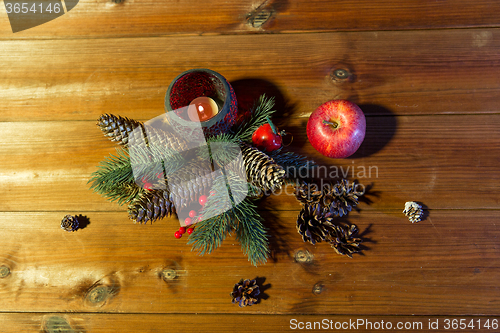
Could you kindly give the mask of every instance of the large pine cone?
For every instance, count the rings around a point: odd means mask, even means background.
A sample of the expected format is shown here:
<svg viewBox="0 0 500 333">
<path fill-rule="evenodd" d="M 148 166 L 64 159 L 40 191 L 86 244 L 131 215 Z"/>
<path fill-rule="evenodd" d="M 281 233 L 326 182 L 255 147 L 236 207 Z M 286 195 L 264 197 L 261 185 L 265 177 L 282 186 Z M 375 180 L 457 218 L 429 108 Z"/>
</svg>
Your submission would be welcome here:
<svg viewBox="0 0 500 333">
<path fill-rule="evenodd" d="M 335 231 L 335 227 L 332 222 L 332 218 L 327 210 L 321 208 L 320 204 L 312 204 L 310 205 L 305 205 L 300 212 L 297 220 L 296 227 L 299 234 L 301 235 L 304 242 L 308 242 L 312 244 L 318 243 L 327 240 Z"/>
<path fill-rule="evenodd" d="M 363 239 L 355 237 L 358 233 L 358 229 L 356 225 L 352 224 L 353 225 L 346 225 L 336 226 L 335 231 L 330 241 L 331 245 L 338 254 L 342 255 L 346 255 L 351 258 L 353 253 L 356 253 L 360 251 L 360 245 Z"/>
<path fill-rule="evenodd" d="M 166 132 L 161 129 L 156 128 L 135 120 L 120 116 L 109 114 L 104 114 L 99 117 L 97 124 L 106 137 L 107 137 L 112 141 L 124 146 L 127 148 L 131 140 L 137 145 L 141 146 L 144 145 L 148 146 L 150 143 L 154 143 L 160 146 L 166 147 L 180 153 L 188 149 L 188 146 L 186 140 L 182 138 L 173 130 Z"/>
<path fill-rule="evenodd" d="M 211 171 L 210 161 L 196 160 L 189 163 L 181 169 L 167 177 L 168 189 L 170 193 L 170 197 L 178 212 L 183 208 L 189 205 L 190 203 L 198 201 L 199 196 L 204 195 L 208 195 L 212 187 L 214 181 L 218 174 Z"/>
<path fill-rule="evenodd" d="M 174 213 L 175 209 L 171 199 L 166 191 L 158 190 L 154 190 L 150 191 L 147 191 L 140 197 L 132 202 L 128 207 L 129 217 L 136 222 L 145 223 L 149 221 L 152 222 L 170 215 Z"/>
<path fill-rule="evenodd" d="M 285 179 L 285 170 L 266 154 L 258 149 L 242 143 L 241 149 L 247 177 L 247 181 L 265 191 L 269 190 L 273 192 L 281 188 Z"/>
<path fill-rule="evenodd" d="M 250 306 L 258 302 L 258 298 L 257 297 L 260 293 L 259 286 L 257 285 L 256 280 L 242 279 L 237 283 L 234 286 L 233 290 L 230 294 L 232 298 L 232 303 L 238 303 L 240 307 Z"/>
<path fill-rule="evenodd" d="M 97 124 L 106 137 L 107 137 L 112 141 L 127 147 L 129 134 L 134 131 L 135 128 L 139 127 L 142 123 L 138 121 L 124 117 L 114 115 L 110 114 L 103 114 L 98 118 Z"/>
</svg>

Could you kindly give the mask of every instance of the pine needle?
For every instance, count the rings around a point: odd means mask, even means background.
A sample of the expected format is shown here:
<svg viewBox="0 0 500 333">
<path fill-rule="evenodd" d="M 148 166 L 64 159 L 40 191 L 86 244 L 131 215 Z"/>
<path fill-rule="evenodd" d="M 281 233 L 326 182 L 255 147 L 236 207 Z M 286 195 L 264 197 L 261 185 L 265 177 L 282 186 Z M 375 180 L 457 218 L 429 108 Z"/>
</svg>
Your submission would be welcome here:
<svg viewBox="0 0 500 333">
<path fill-rule="evenodd" d="M 273 110 L 275 102 L 274 97 L 268 98 L 263 93 L 259 98 L 255 105 L 253 107 L 251 111 L 251 119 L 247 122 L 240 125 L 235 132 L 237 137 L 243 141 L 247 142 L 251 142 L 252 136 L 256 129 L 269 121 L 265 118 L 270 118 L 275 111 Z"/>
</svg>

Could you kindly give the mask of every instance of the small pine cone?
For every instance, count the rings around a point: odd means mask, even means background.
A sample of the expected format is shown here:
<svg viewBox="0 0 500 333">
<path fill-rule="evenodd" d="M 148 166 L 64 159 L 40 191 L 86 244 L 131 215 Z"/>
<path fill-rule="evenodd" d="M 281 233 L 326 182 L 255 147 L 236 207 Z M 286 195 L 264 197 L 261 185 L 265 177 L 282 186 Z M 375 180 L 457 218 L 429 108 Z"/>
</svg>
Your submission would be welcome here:
<svg viewBox="0 0 500 333">
<path fill-rule="evenodd" d="M 328 183 L 322 185 L 322 189 L 318 184 L 312 183 L 308 183 L 304 181 L 297 187 L 295 192 L 297 200 L 303 204 L 319 204 L 330 211 L 331 215 L 341 217 L 348 214 L 358 203 L 358 199 L 361 194 L 357 190 L 357 184 L 354 182 L 350 184 L 347 180 L 344 179 L 334 185 Z"/>
<path fill-rule="evenodd" d="M 405 203 L 405 208 L 402 212 L 408 217 L 409 221 L 413 223 L 417 223 L 421 221 L 421 218 L 423 214 L 422 206 L 420 205 L 416 202 L 411 201 Z"/>
<path fill-rule="evenodd" d="M 70 215 L 66 215 L 63 219 L 61 223 L 61 228 L 66 231 L 70 232 L 75 231 L 78 229 L 79 225 L 78 219 L 74 216 Z"/>
<path fill-rule="evenodd" d="M 358 229 L 356 225 L 352 224 L 353 225 L 346 225 L 336 226 L 334 236 L 330 240 L 331 245 L 338 254 L 342 255 L 346 255 L 351 258 L 353 253 L 356 253 L 360 251 L 360 244 L 363 240 L 360 238 L 356 238 L 357 232 L 358 234 Z"/>
<path fill-rule="evenodd" d="M 128 208 L 129 218 L 137 222 L 143 223 L 152 222 L 170 215 L 174 212 L 174 206 L 166 191 L 158 190 L 146 191 L 141 197 L 140 197 L 131 203 Z"/>
<path fill-rule="evenodd" d="M 265 191 L 269 190 L 273 192 L 281 188 L 285 179 L 285 170 L 266 154 L 256 148 L 243 144 L 242 143 L 241 149 L 246 172 L 247 180 L 252 184 L 260 188 Z"/>
<path fill-rule="evenodd" d="M 308 242 L 312 244 L 318 243 L 327 240 L 330 235 L 335 232 L 335 227 L 332 222 L 332 218 L 328 210 L 322 208 L 320 204 L 313 204 L 311 205 L 305 205 L 299 213 L 296 224 L 297 232 L 301 235 L 304 242 Z"/>
<path fill-rule="evenodd" d="M 336 184 L 327 192 L 323 198 L 323 205 L 329 206 L 331 213 L 337 216 L 341 217 L 348 214 L 358 203 L 358 199 L 362 194 L 356 190 L 358 184 L 353 181 L 350 185 L 348 180 L 343 179 Z"/>
<path fill-rule="evenodd" d="M 107 137 L 112 141 L 124 146 L 127 146 L 128 142 L 129 134 L 134 131 L 134 129 L 142 125 L 142 123 L 125 117 L 117 116 L 110 114 L 103 114 L 98 118 L 97 124 L 106 137 Z"/>
<path fill-rule="evenodd" d="M 300 185 L 295 187 L 295 193 L 297 200 L 303 204 L 312 204 L 319 203 L 323 196 L 323 192 L 317 184 L 313 183 L 309 183 L 302 181 Z"/>
<path fill-rule="evenodd" d="M 256 280 L 252 280 L 246 279 L 245 280 L 241 279 L 238 283 L 235 284 L 233 290 L 230 294 L 232 298 L 232 304 L 238 303 L 240 307 L 250 306 L 257 303 L 258 299 L 258 295 L 260 294 L 259 286 L 257 285 Z"/>
</svg>

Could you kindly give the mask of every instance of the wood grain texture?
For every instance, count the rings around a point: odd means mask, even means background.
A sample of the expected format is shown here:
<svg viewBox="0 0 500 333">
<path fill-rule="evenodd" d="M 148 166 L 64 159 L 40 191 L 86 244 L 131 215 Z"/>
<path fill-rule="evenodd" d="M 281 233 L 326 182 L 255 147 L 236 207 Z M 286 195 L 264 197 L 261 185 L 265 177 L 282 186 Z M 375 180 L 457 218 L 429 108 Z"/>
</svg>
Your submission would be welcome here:
<svg viewBox="0 0 500 333">
<path fill-rule="evenodd" d="M 63 332 L 94 332 L 98 333 L 113 332 L 194 332 L 203 328 L 203 332 L 291 332 L 299 330 L 299 327 L 313 327 L 306 332 L 330 332 L 335 331 L 335 326 L 340 327 L 341 332 L 342 327 L 360 332 L 373 332 L 375 327 L 381 327 L 376 332 L 393 332 L 399 327 L 403 327 L 405 332 L 424 332 L 430 325 L 438 324 L 431 332 L 450 332 L 450 328 L 446 329 L 447 325 L 451 327 L 454 319 L 458 326 L 461 318 L 465 324 L 476 326 L 475 331 L 489 331 L 484 326 L 487 321 L 491 331 L 491 323 L 497 323 L 500 317 L 468 316 L 459 318 L 453 317 L 388 316 L 384 317 L 370 316 L 354 316 L 330 315 L 326 316 L 312 315 L 248 315 L 238 314 L 210 315 L 202 314 L 190 315 L 180 314 L 176 315 L 162 314 L 113 314 L 53 313 L 43 314 L 39 313 L 9 314 L 0 314 L 3 332 L 37 332 L 41 328 L 43 333 L 59 330 Z M 483 329 L 477 329 L 479 323 Z"/>
<path fill-rule="evenodd" d="M 100 0 L 96 1 L 80 0 L 77 6 L 63 16 L 40 26 L 13 34 L 6 16 L 0 23 L 0 39 L 29 39 L 33 38 L 46 39 L 124 37 L 139 37 L 181 34 L 223 34 L 338 31 L 353 30 L 395 30 L 441 28 L 499 27 L 500 21 L 498 14 L 500 5 L 494 1 L 483 0 L 473 1 L 457 0 L 452 3 L 445 1 L 431 2 L 423 0 L 401 1 L 380 0 L 302 1 L 274 0 L 247 1 L 239 0 L 228 2 L 220 0 L 184 1 L 146 1 L 126 0 L 122 1 Z"/>
<path fill-rule="evenodd" d="M 401 212 L 368 212 L 352 213 L 347 220 L 358 225 L 365 240 L 365 251 L 352 259 L 335 254 L 328 244 L 305 244 L 295 230 L 296 211 L 271 211 L 264 214 L 271 235 L 273 256 L 267 264 L 256 268 L 250 265 L 234 238 L 230 237 L 214 253 L 201 257 L 191 251 L 184 238 L 177 240 L 172 236 L 178 225 L 174 219 L 166 219 L 152 225 L 134 225 L 119 213 L 82 212 L 91 222 L 84 228 L 70 234 L 58 228 L 63 212 L 43 213 L 2 213 L 2 241 L 0 245 L 0 264 L 9 267 L 11 274 L 0 280 L 1 312 L 20 312 L 28 310 L 36 312 L 177 313 L 321 314 L 397 315 L 497 315 L 500 296 L 497 284 L 500 275 L 498 238 L 500 234 L 497 224 L 498 211 L 430 210 L 427 220 L 412 225 Z M 233 285 L 242 278 L 258 278 L 264 295 L 261 303 L 242 309 L 231 303 L 230 293 Z M 294 257 L 297 251 L 307 251 L 312 259 L 307 263 L 297 262 Z M 160 277 L 164 268 L 177 271 L 177 278 L 166 281 Z M 89 295 L 98 287 L 106 288 L 103 298 L 97 301 Z M 313 294 L 314 285 L 321 286 L 321 293 Z"/>
<path fill-rule="evenodd" d="M 100 114 L 109 112 L 142 119 L 151 119 L 164 111 L 164 96 L 171 81 L 185 70 L 202 67 L 213 69 L 224 75 L 238 91 L 240 101 L 259 92 L 277 97 L 279 114 L 288 117 L 307 116 L 318 106 L 330 99 L 348 99 L 362 106 L 366 115 L 389 115 L 498 113 L 500 102 L 500 37 L 500 31 L 495 29 L 478 30 L 453 30 L 270 35 L 136 38 L 21 41 L 3 41 L 0 53 L 0 99 L 0 121 L 95 120 Z M 338 79 L 339 69 L 348 72 L 347 78 Z"/>
<path fill-rule="evenodd" d="M 292 132 L 294 138 L 293 149 L 323 165 L 314 176 L 326 179 L 347 178 L 352 180 L 356 179 L 368 189 L 366 198 L 372 202 L 365 209 L 384 210 L 389 209 L 402 210 L 406 201 L 417 200 L 432 209 L 498 209 L 500 181 L 498 175 L 500 148 L 500 115 L 442 115 L 438 116 L 369 117 L 367 136 L 359 151 L 349 159 L 337 160 L 324 158 L 312 148 L 305 135 L 305 125 L 307 118 L 292 119 L 281 127 Z M 125 207 L 109 202 L 89 189 L 88 181 L 100 162 L 110 154 L 116 154 L 115 145 L 104 137 L 93 121 L 44 121 L 40 122 L 13 122 L 0 123 L 0 131 L 3 136 L 0 153 L 4 158 L 0 160 L 0 186 L 5 189 L 0 194 L 0 211 L 122 211 L 126 216 Z M 298 203 L 293 196 L 293 188 L 288 187 L 264 201 L 262 208 L 293 210 L 297 209 Z"/>
<path fill-rule="evenodd" d="M 429 331 L 428 320 L 441 322 L 436 332 L 450 332 L 443 319 L 500 320 L 500 257 L 498 220 L 500 215 L 500 5 L 497 1 L 353 0 L 325 1 L 221 1 L 81 0 L 74 9 L 54 21 L 13 34 L 6 14 L 0 21 L 0 287 L 0 332 L 269 332 L 296 331 L 290 325 L 291 318 L 301 322 L 365 320 L 392 322 L 423 322 L 422 327 L 411 327 L 410 332 Z M 214 253 L 201 257 L 191 251 L 186 238 L 174 239 L 179 221 L 170 217 L 145 226 L 129 221 L 125 206 L 119 206 L 90 191 L 87 182 L 100 161 L 116 149 L 94 125 L 99 114 L 112 113 L 144 121 L 164 113 L 163 99 L 171 80 L 183 71 L 199 67 L 212 69 L 224 75 L 235 88 L 241 109 L 247 109 L 261 93 L 276 97 L 276 124 L 293 135 L 292 150 L 313 158 L 321 165 L 321 178 L 355 178 L 368 189 L 357 209 L 342 220 L 357 225 L 364 240 L 362 253 L 350 258 L 337 255 L 329 244 L 306 245 L 295 229 L 300 207 L 289 188 L 258 203 L 270 236 L 271 257 L 266 265 L 252 267 L 232 235 Z M 348 99 L 360 105 L 367 117 L 367 134 L 363 145 L 353 157 L 341 160 L 324 159 L 309 145 L 304 129 L 311 111 L 330 99 Z M 242 309 L 231 303 L 231 289 L 241 278 L 257 278 L 263 294 L 259 304 Z M 424 221 L 412 225 L 402 212 L 406 200 L 422 202 L 425 210 Z M 71 233 L 60 229 L 61 220 L 66 214 L 79 215 L 81 229 Z M 494 332 L 498 328 L 474 327 L 473 332 Z M 361 326 L 356 331 L 371 332 L 375 330 Z M 398 331 L 376 328 L 378 332 Z"/>
<path fill-rule="evenodd" d="M 202 328 L 204 332 L 279 332 L 298 331 L 300 326 L 306 328 L 309 323 L 313 329 L 307 329 L 307 332 L 316 332 L 335 331 L 335 326 L 342 327 L 360 332 L 374 332 L 373 327 L 383 327 L 376 330 L 378 332 L 393 332 L 399 327 L 407 327 L 406 332 L 422 332 L 429 328 L 429 320 L 433 325 L 437 320 L 438 327 L 431 332 L 450 332 L 450 328 L 445 329 L 447 324 L 451 325 L 451 320 L 457 320 L 457 326 L 462 318 L 466 324 L 474 324 L 476 328 L 474 331 L 487 332 L 489 329 L 477 329 L 479 319 L 482 327 L 489 319 L 489 326 L 493 322 L 497 322 L 500 317 L 473 316 L 455 317 L 388 316 L 382 317 L 375 316 L 309 315 L 254 315 L 234 314 L 214 315 L 198 314 L 194 315 L 184 314 L 171 315 L 167 314 L 118 314 L 48 313 L 22 313 L 10 314 L 2 313 L 0 317 L 3 333 L 21 332 L 50 332 L 59 329 L 63 332 L 93 332 L 97 333 L 132 332 L 193 332 L 198 331 Z M 387 329 L 389 325 L 394 329 Z M 332 329 L 326 329 L 331 325 Z M 446 322 L 448 318 L 450 323 Z"/>
</svg>

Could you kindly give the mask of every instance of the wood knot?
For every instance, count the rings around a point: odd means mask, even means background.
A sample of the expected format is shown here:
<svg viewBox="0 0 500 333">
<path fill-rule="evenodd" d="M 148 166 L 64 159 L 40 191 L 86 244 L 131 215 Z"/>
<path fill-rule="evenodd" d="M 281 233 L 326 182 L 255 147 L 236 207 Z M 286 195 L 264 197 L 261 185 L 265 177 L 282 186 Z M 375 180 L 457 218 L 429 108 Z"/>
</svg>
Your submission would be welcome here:
<svg viewBox="0 0 500 333">
<path fill-rule="evenodd" d="M 87 293 L 85 297 L 85 303 L 93 307 L 100 307 L 104 305 L 110 299 L 116 295 L 119 291 L 119 286 L 114 283 L 107 284 L 103 284 L 99 283 L 99 284 L 93 286 Z"/>
<path fill-rule="evenodd" d="M 177 277 L 177 272 L 173 269 L 164 269 L 161 273 L 163 280 L 168 281 L 166 282 L 173 280 Z"/>
<path fill-rule="evenodd" d="M 10 268 L 4 265 L 2 266 L 0 266 L 0 278 L 4 278 L 8 276 L 9 274 L 10 276 Z"/>
<path fill-rule="evenodd" d="M 298 250 L 295 254 L 294 258 L 297 263 L 305 264 L 309 264 L 312 263 L 313 259 L 313 256 L 309 251 L 305 250 Z"/>
<path fill-rule="evenodd" d="M 312 289 L 312 293 L 315 295 L 317 295 L 321 294 L 324 288 L 323 284 L 320 282 L 319 282 L 315 284 Z"/>
<path fill-rule="evenodd" d="M 57 316 L 52 316 L 45 320 L 45 321 L 43 325 L 43 331 L 47 333 L 60 333 L 58 332 L 74 333 L 76 332 L 71 326 L 65 318 Z"/>
<path fill-rule="evenodd" d="M 352 71 L 347 68 L 342 67 L 338 67 L 331 70 L 329 77 L 332 82 L 336 84 L 342 84 L 348 82 L 354 82 L 356 79 L 356 77 Z"/>
</svg>

